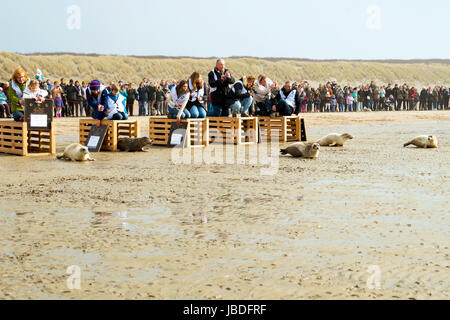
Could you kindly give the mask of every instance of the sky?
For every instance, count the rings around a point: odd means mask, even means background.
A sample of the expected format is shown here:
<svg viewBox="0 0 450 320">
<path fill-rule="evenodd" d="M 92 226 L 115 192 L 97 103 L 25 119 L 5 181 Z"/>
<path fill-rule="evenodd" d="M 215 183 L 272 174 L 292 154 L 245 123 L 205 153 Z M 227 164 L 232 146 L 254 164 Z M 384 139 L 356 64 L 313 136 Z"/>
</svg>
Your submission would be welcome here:
<svg viewBox="0 0 450 320">
<path fill-rule="evenodd" d="M 67 52 L 147 56 L 160 56 L 226 57 L 235 56 L 272 57 L 320 59 L 450 59 L 449 33 L 450 29 L 450 0 L 343 0 L 339 1 L 327 0 L 314 1 L 310 0 L 176 0 L 162 1 L 148 0 L 47 0 L 40 2 L 34 0 L 2 1 L 2 16 L 0 24 L 7 35 L 0 43 L 0 51 L 24 53 L 36 53 Z"/>
</svg>

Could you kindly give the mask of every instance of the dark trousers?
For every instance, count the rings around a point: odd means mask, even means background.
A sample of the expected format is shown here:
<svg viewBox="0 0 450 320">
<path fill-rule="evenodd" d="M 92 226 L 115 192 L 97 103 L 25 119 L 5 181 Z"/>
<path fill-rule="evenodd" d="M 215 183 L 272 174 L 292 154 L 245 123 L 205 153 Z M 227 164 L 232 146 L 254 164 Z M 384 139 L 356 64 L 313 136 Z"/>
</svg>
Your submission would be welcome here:
<svg viewBox="0 0 450 320">
<path fill-rule="evenodd" d="M 83 109 L 84 107 L 86 117 L 91 117 L 92 113 L 91 110 L 86 101 L 84 101 L 83 104 Z"/>
<path fill-rule="evenodd" d="M 63 117 L 67 117 L 69 113 L 68 112 L 68 104 L 66 98 L 63 97 L 62 99 L 63 103 L 62 111 L 61 113 Z"/>
<path fill-rule="evenodd" d="M 22 122 L 24 121 L 23 117 L 24 119 L 24 113 L 21 111 L 14 111 L 13 113 L 13 117 L 16 122 Z"/>
<path fill-rule="evenodd" d="M 290 106 L 289 106 L 285 100 L 280 100 L 277 105 L 277 112 L 279 112 L 281 116 L 290 116 L 294 113 L 295 109 Z"/>
<path fill-rule="evenodd" d="M 152 115 L 152 112 L 153 114 L 155 109 L 156 111 L 156 106 L 155 101 L 151 100 L 149 100 L 148 103 L 148 114 L 149 116 Z"/>
<path fill-rule="evenodd" d="M 165 109 L 164 108 L 164 101 L 158 101 L 160 102 L 156 102 L 156 108 L 161 114 L 162 115 L 166 115 L 167 113 Z"/>
<path fill-rule="evenodd" d="M 77 117 L 81 116 L 82 114 L 81 106 L 80 102 L 74 102 L 73 105 L 72 116 Z"/>
<path fill-rule="evenodd" d="M 230 115 L 230 107 L 228 106 L 226 107 L 222 107 L 221 110 L 221 115 L 219 116 L 224 117 L 229 117 Z"/>
<path fill-rule="evenodd" d="M 10 106 L 7 104 L 0 104 L 0 116 L 1 118 L 8 117 L 8 118 L 11 117 Z"/>
<path fill-rule="evenodd" d="M 135 99 L 128 99 L 127 102 L 127 109 L 129 116 L 133 116 L 133 110 Z"/>
<path fill-rule="evenodd" d="M 264 102 L 257 102 L 256 105 L 256 114 L 259 116 L 269 116 L 272 112 L 272 100 L 266 98 Z"/>
<path fill-rule="evenodd" d="M 419 109 L 421 110 L 425 110 L 426 106 L 426 104 L 425 100 L 421 99 L 420 102 Z"/>
</svg>

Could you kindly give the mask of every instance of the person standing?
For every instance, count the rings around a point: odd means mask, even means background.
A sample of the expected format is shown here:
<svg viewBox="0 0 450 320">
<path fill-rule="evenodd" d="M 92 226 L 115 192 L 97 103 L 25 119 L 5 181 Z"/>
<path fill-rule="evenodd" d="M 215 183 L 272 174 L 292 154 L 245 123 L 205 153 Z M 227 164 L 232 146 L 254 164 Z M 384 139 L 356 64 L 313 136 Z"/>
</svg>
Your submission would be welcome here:
<svg viewBox="0 0 450 320">
<path fill-rule="evenodd" d="M 351 95 L 352 93 L 353 101 L 353 110 L 356 112 L 362 111 L 359 109 L 358 100 L 358 92 L 356 87 L 355 87 L 352 92 Z"/>
<path fill-rule="evenodd" d="M 232 76 L 229 70 L 225 68 L 225 63 L 224 59 L 217 59 L 215 68 L 208 74 L 208 82 L 210 86 L 211 102 L 211 107 L 207 115 L 215 117 L 222 116 L 228 117 L 230 113 L 229 109 L 226 105 L 226 97 L 230 90 L 230 86 L 236 81 Z"/>
<path fill-rule="evenodd" d="M 353 110 L 354 99 L 352 93 L 348 92 L 349 93 L 345 93 L 347 94 L 346 101 L 347 108 L 347 112 L 352 112 Z"/>
<path fill-rule="evenodd" d="M 75 116 L 75 106 L 77 98 L 77 92 L 78 94 L 77 87 L 76 89 L 72 79 L 70 79 L 68 85 L 65 90 L 67 97 L 66 95 L 67 100 L 66 100 L 68 108 L 67 109 L 67 115 L 70 116 Z"/>
<path fill-rule="evenodd" d="M 68 112 L 67 95 L 67 88 L 68 84 L 66 83 L 64 78 L 61 78 L 60 80 L 60 84 L 59 84 L 62 89 L 63 92 L 61 97 L 62 99 L 63 105 L 62 112 L 62 116 L 64 117 L 68 116 Z"/>
<path fill-rule="evenodd" d="M 82 81 L 81 87 L 82 99 L 82 105 L 85 112 L 86 117 L 90 117 L 91 116 L 89 106 L 88 108 L 87 100 L 86 91 L 87 93 L 87 88 L 88 88 L 85 81 Z"/>
<path fill-rule="evenodd" d="M 75 112 L 74 116 L 79 117 L 81 117 L 83 113 L 82 103 L 83 101 L 83 93 L 82 88 L 78 80 L 76 80 L 74 85 L 77 91 L 75 102 L 74 104 Z"/>
<path fill-rule="evenodd" d="M 143 81 L 141 83 L 137 91 L 138 95 L 139 109 L 139 116 L 145 116 L 146 114 L 146 109 L 148 101 L 148 92 Z"/>
<path fill-rule="evenodd" d="M 444 110 L 448 110 L 449 106 L 450 88 L 443 87 L 442 98 L 443 96 L 443 108 Z"/>
<path fill-rule="evenodd" d="M 439 95 L 437 87 L 436 87 L 432 90 L 431 95 L 432 110 L 438 110 Z"/>
<path fill-rule="evenodd" d="M 421 111 L 426 109 L 427 93 L 427 92 L 426 88 L 423 87 L 420 93 L 419 98 L 420 102 L 419 106 L 419 110 Z"/>
<path fill-rule="evenodd" d="M 54 84 L 54 85 L 51 90 L 52 91 L 52 95 L 54 102 L 55 109 L 55 113 L 57 118 L 61 118 L 62 115 L 63 105 L 62 97 L 63 91 L 58 82 L 59 81 L 55 81 Z"/>
<path fill-rule="evenodd" d="M 155 116 L 160 115 L 157 109 L 155 101 L 156 101 L 156 88 L 153 83 L 151 81 L 147 87 L 148 95 L 148 115 Z"/>
<path fill-rule="evenodd" d="M 394 88 L 392 90 L 392 94 L 395 100 L 396 104 L 395 110 L 400 110 L 401 106 L 401 99 L 398 99 L 402 97 L 400 97 L 398 84 L 395 84 Z"/>
<path fill-rule="evenodd" d="M 136 101 L 137 92 L 135 88 L 135 84 L 133 83 L 132 82 L 129 86 L 129 87 L 127 90 L 127 108 L 129 115 L 129 116 L 133 116 L 133 111 L 134 105 L 135 99 Z"/>
<path fill-rule="evenodd" d="M 156 103 L 157 109 L 161 115 L 166 115 L 167 113 L 165 110 L 165 106 L 166 95 L 161 85 L 162 84 L 158 85 L 157 85 L 155 94 L 156 96 Z"/>
</svg>

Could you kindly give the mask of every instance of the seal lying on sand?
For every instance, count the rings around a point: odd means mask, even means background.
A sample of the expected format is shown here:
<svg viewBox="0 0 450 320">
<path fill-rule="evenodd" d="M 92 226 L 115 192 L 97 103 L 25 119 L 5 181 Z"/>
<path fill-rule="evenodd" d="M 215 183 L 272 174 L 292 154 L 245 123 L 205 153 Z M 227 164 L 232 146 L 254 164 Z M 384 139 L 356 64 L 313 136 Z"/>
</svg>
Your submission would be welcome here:
<svg viewBox="0 0 450 320">
<path fill-rule="evenodd" d="M 147 137 L 144 137 L 140 138 L 122 138 L 118 140 L 118 148 L 120 151 L 129 152 L 148 151 L 148 147 L 150 147 L 153 143 L 153 141 Z"/>
<path fill-rule="evenodd" d="M 301 157 L 311 159 L 315 159 L 318 157 L 319 153 L 320 145 L 317 143 L 309 143 L 299 142 L 293 144 L 289 146 L 285 149 L 281 149 L 281 154 L 284 155 L 289 154 L 293 156 L 294 157 Z"/>
<path fill-rule="evenodd" d="M 63 160 L 78 161 L 96 161 L 91 156 L 89 152 L 88 147 L 83 146 L 77 143 L 73 143 L 66 147 L 64 153 L 59 155 L 57 155 L 57 159 Z"/>
<path fill-rule="evenodd" d="M 430 136 L 422 135 L 424 136 L 419 136 L 415 138 L 409 142 L 403 145 L 406 147 L 410 145 L 413 145 L 419 148 L 437 148 L 438 146 L 438 142 L 436 137 L 434 136 Z"/>
<path fill-rule="evenodd" d="M 347 133 L 342 134 L 338 134 L 334 133 L 330 134 L 316 142 L 321 146 L 335 146 L 342 147 L 347 140 L 350 140 L 354 138 L 353 136 Z"/>
</svg>

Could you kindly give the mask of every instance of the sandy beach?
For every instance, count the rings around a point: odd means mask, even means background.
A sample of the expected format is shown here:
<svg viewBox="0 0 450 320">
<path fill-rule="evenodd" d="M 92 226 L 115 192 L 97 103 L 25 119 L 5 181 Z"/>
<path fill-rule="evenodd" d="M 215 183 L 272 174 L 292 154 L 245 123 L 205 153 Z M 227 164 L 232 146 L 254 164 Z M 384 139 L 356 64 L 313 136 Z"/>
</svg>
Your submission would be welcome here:
<svg viewBox="0 0 450 320">
<path fill-rule="evenodd" d="M 0 188 L 0 299 L 370 299 L 450 299 L 450 112 L 394 112 L 327 114 L 305 114 L 309 142 L 333 132 L 348 132 L 356 137 L 342 148 L 321 148 L 319 160 L 301 160 L 281 155 L 276 175 L 261 175 L 261 164 L 174 164 L 171 159 L 172 149 L 155 146 L 149 153 L 95 153 L 96 162 L 76 163 L 59 161 L 52 157 L 22 157 L 0 154 L 1 181 Z M 78 140 L 78 119 L 56 119 L 57 151 L 62 152 L 65 146 Z M 403 143 L 422 133 L 438 136 L 440 147 L 434 150 L 403 148 Z M 74 265 L 81 269 L 81 288 L 69 290 L 67 268 Z M 148 116 L 140 119 L 142 136 L 148 136 Z M 374 270 L 381 286 L 373 289 Z"/>
</svg>

